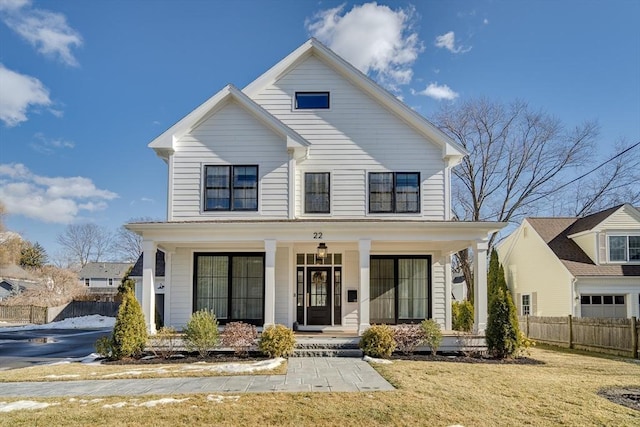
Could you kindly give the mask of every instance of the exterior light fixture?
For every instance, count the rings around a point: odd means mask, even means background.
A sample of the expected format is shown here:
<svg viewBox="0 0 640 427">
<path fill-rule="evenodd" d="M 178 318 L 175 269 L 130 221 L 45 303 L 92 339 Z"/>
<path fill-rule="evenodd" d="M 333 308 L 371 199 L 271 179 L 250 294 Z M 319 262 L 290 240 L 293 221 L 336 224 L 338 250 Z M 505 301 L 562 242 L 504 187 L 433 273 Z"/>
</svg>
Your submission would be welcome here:
<svg viewBox="0 0 640 427">
<path fill-rule="evenodd" d="M 323 242 L 319 244 L 317 248 L 317 258 L 323 260 L 326 258 L 327 254 L 327 249 L 328 249 L 325 243 Z"/>
</svg>

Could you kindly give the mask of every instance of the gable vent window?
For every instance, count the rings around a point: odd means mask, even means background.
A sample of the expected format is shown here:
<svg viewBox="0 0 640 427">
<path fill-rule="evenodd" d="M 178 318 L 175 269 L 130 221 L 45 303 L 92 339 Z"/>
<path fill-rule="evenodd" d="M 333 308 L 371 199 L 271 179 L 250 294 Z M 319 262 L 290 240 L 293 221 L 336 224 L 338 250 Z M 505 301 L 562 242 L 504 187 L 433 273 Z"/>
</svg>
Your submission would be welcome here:
<svg viewBox="0 0 640 427">
<path fill-rule="evenodd" d="M 330 109 L 330 97 L 329 92 L 295 92 L 295 109 L 299 110 L 306 109 Z"/>
<path fill-rule="evenodd" d="M 258 207 L 258 166 L 205 166 L 205 211 L 257 211 Z"/>
</svg>

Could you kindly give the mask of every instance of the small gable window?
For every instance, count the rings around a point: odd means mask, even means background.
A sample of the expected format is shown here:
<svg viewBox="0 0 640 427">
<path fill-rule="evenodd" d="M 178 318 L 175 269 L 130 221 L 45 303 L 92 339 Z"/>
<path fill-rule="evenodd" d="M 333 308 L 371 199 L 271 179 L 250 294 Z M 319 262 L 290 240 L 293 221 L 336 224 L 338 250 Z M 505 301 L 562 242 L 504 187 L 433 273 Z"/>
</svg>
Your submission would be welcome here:
<svg viewBox="0 0 640 427">
<path fill-rule="evenodd" d="M 330 97 L 329 92 L 295 92 L 295 109 L 299 110 L 304 109 L 330 109 Z"/>
<path fill-rule="evenodd" d="M 258 166 L 253 165 L 249 166 L 205 166 L 205 211 L 257 211 L 258 207 Z"/>
</svg>

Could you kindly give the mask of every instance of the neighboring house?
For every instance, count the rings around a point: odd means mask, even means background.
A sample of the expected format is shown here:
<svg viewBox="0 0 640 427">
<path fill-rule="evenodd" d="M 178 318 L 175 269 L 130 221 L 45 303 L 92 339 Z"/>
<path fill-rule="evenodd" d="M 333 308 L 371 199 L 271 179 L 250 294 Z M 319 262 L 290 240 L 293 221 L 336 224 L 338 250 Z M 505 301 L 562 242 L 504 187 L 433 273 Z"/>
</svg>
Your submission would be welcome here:
<svg viewBox="0 0 640 427">
<path fill-rule="evenodd" d="M 504 267 L 507 283 L 512 292 L 520 315 L 548 316 L 607 317 L 623 318 L 640 315 L 640 210 L 626 203 L 582 218 L 526 218 L 518 228 L 498 246 L 499 258 Z"/>
<path fill-rule="evenodd" d="M 86 287 L 90 295 L 101 295 L 107 297 L 111 297 L 117 294 L 118 288 L 122 279 L 132 265 L 132 263 L 102 262 L 89 262 L 82 268 L 78 274 L 80 284 Z"/>
<path fill-rule="evenodd" d="M 260 325 L 282 324 L 301 329 L 361 333 L 373 323 L 399 324 L 433 318 L 448 330 L 451 324 L 451 254 L 472 247 L 476 272 L 476 331 L 483 333 L 486 321 L 486 254 L 489 234 L 503 228 L 504 223 L 451 221 L 451 170 L 468 153 L 435 126 L 316 40 L 312 38 L 242 90 L 228 85 L 148 144 L 168 165 L 168 217 L 166 222 L 132 223 L 126 226 L 143 237 L 142 291 L 140 298 L 149 331 L 155 331 L 156 249 L 165 252 L 164 324 L 181 329 L 195 310 L 212 309 L 221 323 L 242 321 Z"/>
<path fill-rule="evenodd" d="M 14 264 L 0 266 L 0 301 L 30 289 L 34 289 L 40 286 L 34 276 L 19 266 Z"/>
</svg>

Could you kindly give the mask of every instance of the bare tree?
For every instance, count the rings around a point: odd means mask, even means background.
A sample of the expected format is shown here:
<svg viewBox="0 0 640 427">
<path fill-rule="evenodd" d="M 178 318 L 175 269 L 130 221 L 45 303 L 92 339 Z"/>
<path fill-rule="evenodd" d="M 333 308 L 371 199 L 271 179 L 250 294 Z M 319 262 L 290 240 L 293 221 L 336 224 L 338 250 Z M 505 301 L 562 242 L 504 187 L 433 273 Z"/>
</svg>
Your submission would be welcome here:
<svg viewBox="0 0 640 427">
<path fill-rule="evenodd" d="M 107 257 L 112 244 L 113 237 L 112 233 L 105 228 L 92 223 L 84 224 L 69 224 L 62 233 L 57 236 L 56 240 L 64 249 L 73 261 L 83 267 L 89 262 L 105 261 Z"/>
<path fill-rule="evenodd" d="M 572 191 L 566 184 L 589 165 L 593 165 L 594 142 L 598 134 L 598 127 L 594 122 L 588 122 L 571 129 L 549 114 L 531 109 L 525 102 L 519 101 L 506 105 L 484 99 L 475 99 L 453 106 L 447 106 L 440 110 L 433 119 L 438 127 L 471 153 L 453 171 L 453 213 L 459 220 L 517 222 L 527 215 L 544 213 L 550 215 L 550 199 L 561 191 Z M 583 213 L 614 196 L 613 190 L 625 185 L 633 174 L 626 159 L 621 157 L 615 169 L 608 171 L 608 175 L 591 181 L 588 194 L 581 189 L 580 203 L 573 204 L 577 213 Z M 457 255 L 456 264 L 464 275 L 468 288 L 468 295 L 473 296 L 473 280 L 471 270 L 470 255 L 466 249 Z M 494 245 L 497 234 L 490 237 L 490 249 Z M 585 180 L 583 186 L 588 187 Z"/>
<path fill-rule="evenodd" d="M 129 230 L 123 225 L 117 230 L 113 243 L 113 249 L 121 261 L 128 262 L 135 262 L 142 252 L 142 237 L 136 233 Z M 149 217 L 140 217 L 138 218 L 132 218 L 127 222 L 149 222 L 154 220 Z"/>
</svg>

